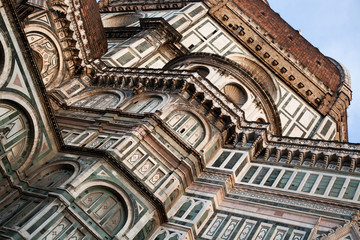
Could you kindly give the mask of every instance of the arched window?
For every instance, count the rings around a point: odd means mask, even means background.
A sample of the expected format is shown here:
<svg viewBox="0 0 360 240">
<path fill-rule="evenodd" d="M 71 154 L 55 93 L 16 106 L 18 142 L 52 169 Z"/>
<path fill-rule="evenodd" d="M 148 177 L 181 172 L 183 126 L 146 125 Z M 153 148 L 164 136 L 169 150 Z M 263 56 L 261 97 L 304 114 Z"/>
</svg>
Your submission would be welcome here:
<svg viewBox="0 0 360 240">
<path fill-rule="evenodd" d="M 99 94 L 88 96 L 73 103 L 72 106 L 80 107 L 93 108 L 98 109 L 115 108 L 120 102 L 120 98 L 118 95 L 109 93 L 101 93 L 103 94 Z"/>
<path fill-rule="evenodd" d="M 154 239 L 155 240 L 176 240 L 180 239 L 178 233 L 172 231 L 162 230 L 162 232 L 157 235 Z"/>
<path fill-rule="evenodd" d="M 223 91 L 226 96 L 237 105 L 241 106 L 245 104 L 248 98 L 246 92 L 241 86 L 233 84 L 229 84 L 225 86 L 222 91 Z"/>
<path fill-rule="evenodd" d="M 176 213 L 175 216 L 181 218 L 189 208 L 192 204 L 192 201 L 190 200 L 186 202 L 185 202 Z"/>
<path fill-rule="evenodd" d="M 48 189 L 46 188 L 55 188 L 60 186 L 66 182 L 73 174 L 74 173 L 74 169 L 70 166 L 63 165 L 59 165 L 54 167 L 48 168 L 38 174 L 40 176 L 38 176 L 32 181 L 32 186 L 35 187 Z"/>
<path fill-rule="evenodd" d="M 118 232 L 119 232 L 124 225 L 127 219 L 127 210 L 124 203 L 122 199 L 116 196 L 115 194 L 108 190 L 103 188 L 93 188 L 85 191 L 78 197 L 76 201 L 81 208 L 96 222 L 110 235 L 113 236 Z"/>
<path fill-rule="evenodd" d="M 174 235 L 170 237 L 169 240 L 178 240 L 179 238 L 178 234 L 171 234 Z"/>
<path fill-rule="evenodd" d="M 169 199 L 171 203 L 174 199 L 176 199 L 179 194 L 179 189 L 176 189 L 170 194 Z"/>
<path fill-rule="evenodd" d="M 160 229 L 160 231 L 154 235 L 156 235 L 157 236 L 153 239 L 156 240 L 179 240 L 180 238 L 180 234 L 172 230 L 168 229 Z"/>
<path fill-rule="evenodd" d="M 170 128 L 174 130 L 176 134 L 180 136 L 185 142 L 189 143 L 192 147 L 197 147 L 204 138 L 205 136 L 205 130 L 201 122 L 192 114 L 182 111 L 180 112 L 176 112 L 171 114 L 167 121 L 167 123 L 170 127 Z"/>
<path fill-rule="evenodd" d="M 25 156 L 28 152 L 28 148 L 30 145 L 30 139 L 31 135 L 30 126 L 28 119 L 23 111 L 11 105 L 4 103 L 0 103 L 0 137 L 1 135 L 0 151 L 1 155 L 4 154 L 11 164 L 13 168 L 17 169 L 20 165 Z"/>
<path fill-rule="evenodd" d="M 157 236 L 156 237 L 154 240 L 165 240 L 168 234 L 167 235 L 167 231 L 166 233 L 165 231 L 161 233 Z"/>
<path fill-rule="evenodd" d="M 202 203 L 204 202 L 199 202 L 201 203 L 196 204 L 192 209 L 188 215 L 186 217 L 187 220 L 194 220 L 194 219 L 201 210 L 202 209 L 204 204 Z"/>
<path fill-rule="evenodd" d="M 158 97 L 146 97 L 148 98 L 143 98 L 135 101 L 125 110 L 126 112 L 137 113 L 154 112 L 158 107 L 162 101 L 162 98 Z"/>
</svg>

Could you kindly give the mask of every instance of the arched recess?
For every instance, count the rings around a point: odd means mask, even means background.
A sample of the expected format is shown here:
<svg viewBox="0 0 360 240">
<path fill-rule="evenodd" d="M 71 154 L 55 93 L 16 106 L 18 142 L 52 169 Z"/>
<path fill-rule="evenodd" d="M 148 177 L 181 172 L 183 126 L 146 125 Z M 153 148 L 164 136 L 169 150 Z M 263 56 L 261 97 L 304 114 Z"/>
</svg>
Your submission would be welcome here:
<svg viewBox="0 0 360 240">
<path fill-rule="evenodd" d="M 224 86 L 222 90 L 224 94 L 230 98 L 236 105 L 241 106 L 245 104 L 247 102 L 248 98 L 246 91 L 240 85 L 231 83 Z"/>
<path fill-rule="evenodd" d="M 11 69 L 12 56 L 11 51 L 12 48 L 10 46 L 2 30 L 0 30 L 0 87 L 6 82 Z"/>
<path fill-rule="evenodd" d="M 186 220 L 193 221 L 202 209 L 204 209 L 205 203 L 202 201 L 195 199 L 187 199 L 176 212 L 173 217 L 185 219 Z"/>
<path fill-rule="evenodd" d="M 184 141 L 188 144 L 195 148 L 204 140 L 205 136 L 205 129 L 201 121 L 193 114 L 186 111 L 175 111 L 169 115 L 165 123 L 173 130 L 173 132 L 177 135 Z"/>
<path fill-rule="evenodd" d="M 40 134 L 41 127 L 40 127 L 38 114 L 30 103 L 26 99 L 19 95 L 11 92 L 0 92 L 1 98 L 0 103 L 12 105 L 16 109 L 20 110 L 27 120 L 29 125 L 29 136 L 30 142 L 27 146 L 24 153 L 22 157 L 18 159 L 16 166 L 12 166 L 12 168 L 17 170 L 22 177 L 25 173 L 25 170 L 31 165 L 39 146 L 40 140 L 41 139 Z M 3 156 L 7 154 L 6 152 L 4 153 L 0 153 Z"/>
<path fill-rule="evenodd" d="M 99 109 L 114 108 L 118 107 L 121 102 L 122 102 L 124 98 L 124 94 L 121 92 L 112 90 L 102 91 L 94 90 L 96 91 L 87 92 L 73 98 L 68 101 L 68 104 L 72 106 L 79 107 L 92 108 Z"/>
<path fill-rule="evenodd" d="M 136 113 L 153 113 L 163 105 L 166 99 L 161 95 L 147 94 L 143 94 L 140 96 L 138 96 L 132 99 L 124 106 L 124 110 L 125 112 Z"/>
<path fill-rule="evenodd" d="M 182 137 L 176 131 L 181 131 L 180 127 L 183 125 L 181 120 L 187 121 L 191 118 L 185 118 L 185 115 L 191 116 L 195 119 L 198 124 L 200 124 L 204 132 L 203 136 L 199 140 L 197 144 L 192 145 L 184 139 L 183 140 L 195 148 L 195 149 L 200 150 L 205 147 L 208 142 L 209 142 L 213 135 L 210 124 L 208 122 L 203 116 L 196 111 L 191 109 L 188 105 L 182 104 L 172 104 L 162 113 L 161 117 L 171 129 L 175 129 L 175 134 L 178 134 L 181 139 Z M 176 121 L 175 116 L 180 113 L 179 120 Z M 184 117 L 180 116 L 183 115 Z"/>
<path fill-rule="evenodd" d="M 53 189 L 59 187 L 64 187 L 68 183 L 69 183 L 78 175 L 80 168 L 77 162 L 65 161 L 60 160 L 52 163 L 39 169 L 30 180 L 29 183 L 34 187 L 46 189 Z"/>
<path fill-rule="evenodd" d="M 225 73 L 227 73 L 236 79 L 240 84 L 248 89 L 253 95 L 257 97 L 257 101 L 262 108 L 270 124 L 270 130 L 276 135 L 281 135 L 282 131 L 280 118 L 275 102 L 271 95 L 258 79 L 253 76 L 249 71 L 242 66 L 235 62 L 231 60 L 224 57 L 213 54 L 207 53 L 191 53 L 176 58 L 167 63 L 164 67 L 164 69 L 180 69 L 185 66 L 192 65 L 201 65 L 210 66 L 218 69 Z"/>
<path fill-rule="evenodd" d="M 92 181 L 87 181 L 77 186 L 73 191 L 73 195 L 76 199 L 75 201 L 80 207 L 86 211 L 88 211 L 92 208 L 91 213 L 93 213 L 88 216 L 92 217 L 92 214 L 95 214 L 98 209 L 94 204 L 88 207 L 80 202 L 81 200 L 85 199 L 84 197 L 91 192 L 95 192 L 92 190 L 100 189 L 104 189 L 108 193 L 112 196 L 120 202 L 123 208 L 126 212 L 126 220 L 119 225 L 118 229 L 115 229 L 111 235 L 116 239 L 122 239 L 123 234 L 127 232 L 134 224 L 134 218 L 135 212 L 134 207 L 132 201 L 130 197 L 122 188 L 115 184 L 111 182 L 104 180 L 99 181 L 95 180 L 90 180 Z M 103 217 L 111 217 L 108 214 Z M 107 230 L 103 228 L 107 232 L 112 230 Z M 100 202 L 94 202 L 100 204 Z M 95 218 L 94 221 L 98 221 Z"/>
<path fill-rule="evenodd" d="M 253 78 L 255 77 L 260 85 L 263 87 L 272 98 L 274 102 L 278 101 L 279 90 L 277 85 L 274 80 L 271 76 L 271 73 L 267 72 L 264 68 L 254 61 L 246 56 L 238 54 L 232 54 L 225 57 L 235 62 L 241 66 L 248 71 Z"/>
<path fill-rule="evenodd" d="M 40 71 L 44 85 L 48 88 L 53 88 L 59 85 L 63 79 L 64 67 L 64 59 L 62 53 L 61 47 L 57 39 L 52 32 L 41 25 L 35 24 L 30 24 L 24 29 L 28 40 L 33 51 L 34 59 L 38 67 L 42 66 L 41 67 Z"/>
<path fill-rule="evenodd" d="M 1 158 L 6 157 L 10 164 L 13 169 L 19 169 L 27 160 L 32 158 L 38 141 L 34 141 L 35 135 L 38 135 L 38 132 L 35 133 L 33 119 L 31 115 L 21 106 L 14 102 L 2 99 L 0 102 L 0 152 Z M 9 96 L 14 98 L 14 96 Z"/>
<path fill-rule="evenodd" d="M 171 230 L 166 229 L 164 228 L 160 228 L 154 235 L 152 238 L 149 239 L 154 240 L 178 240 L 183 239 L 181 234 L 178 232 Z"/>
<path fill-rule="evenodd" d="M 107 188 L 102 187 L 94 187 L 87 189 L 79 195 L 75 201 L 100 227 L 108 234 L 113 237 L 123 228 L 126 222 L 128 217 L 128 213 L 126 205 L 123 199 L 118 195 Z"/>
</svg>

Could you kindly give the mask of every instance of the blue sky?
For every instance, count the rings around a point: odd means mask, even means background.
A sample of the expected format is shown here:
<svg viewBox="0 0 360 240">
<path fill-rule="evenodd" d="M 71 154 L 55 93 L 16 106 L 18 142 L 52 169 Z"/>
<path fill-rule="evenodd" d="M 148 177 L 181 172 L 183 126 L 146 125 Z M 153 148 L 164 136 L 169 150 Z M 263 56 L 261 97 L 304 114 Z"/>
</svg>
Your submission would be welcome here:
<svg viewBox="0 0 360 240">
<path fill-rule="evenodd" d="M 333 58 L 344 65 L 349 70 L 352 80 L 351 87 L 353 92 L 352 99 L 348 112 L 348 118 L 349 140 L 351 142 L 360 143 L 360 45 L 360 0 L 268 0 L 272 9 L 276 12 L 296 30 L 301 29 L 302 35 L 325 55 Z"/>
</svg>

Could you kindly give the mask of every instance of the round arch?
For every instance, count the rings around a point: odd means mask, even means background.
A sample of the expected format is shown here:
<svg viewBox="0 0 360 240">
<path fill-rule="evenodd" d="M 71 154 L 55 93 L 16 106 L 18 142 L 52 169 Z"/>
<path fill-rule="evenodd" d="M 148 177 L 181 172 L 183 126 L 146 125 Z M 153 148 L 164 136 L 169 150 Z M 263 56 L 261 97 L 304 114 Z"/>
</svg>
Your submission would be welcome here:
<svg viewBox="0 0 360 240">
<path fill-rule="evenodd" d="M 182 66 L 193 64 L 202 64 L 217 68 L 232 75 L 234 77 L 243 85 L 245 86 L 257 97 L 260 104 L 263 108 L 266 115 L 270 123 L 270 128 L 272 132 L 276 135 L 281 135 L 282 131 L 280 117 L 275 103 L 273 99 L 270 94 L 258 79 L 253 76 L 244 67 L 233 61 L 224 57 L 219 56 L 214 54 L 206 53 L 191 53 L 176 58 L 167 63 L 164 67 L 164 69 L 172 69 L 179 68 Z"/>
<path fill-rule="evenodd" d="M 12 167 L 20 172 L 18 173 L 24 174 L 24 170 L 30 165 L 35 156 L 35 154 L 39 146 L 40 140 L 40 126 L 37 114 L 35 110 L 31 104 L 26 100 L 22 97 L 20 95 L 8 92 L 0 92 L 2 98 L 0 101 L 0 103 L 7 104 L 15 108 L 20 110 L 28 121 L 29 127 L 29 137 L 32 141 L 26 146 L 26 152 L 21 158 L 19 163 Z"/>
<path fill-rule="evenodd" d="M 252 76 L 256 78 L 259 83 L 269 94 L 272 98 L 274 102 L 277 102 L 278 100 L 279 91 L 278 86 L 275 82 L 273 78 L 271 77 L 271 73 L 269 72 L 254 60 L 253 60 L 246 56 L 238 54 L 231 54 L 225 57 L 235 62 L 247 70 Z"/>
<path fill-rule="evenodd" d="M 165 110 L 161 116 L 161 118 L 165 121 L 167 121 L 172 114 L 176 112 L 186 112 L 193 115 L 200 121 L 204 128 L 205 132 L 203 140 L 201 141 L 199 145 L 195 147 L 195 149 L 200 150 L 206 146 L 206 143 L 208 143 L 212 137 L 212 133 L 210 125 L 206 119 L 200 114 L 196 111 L 190 108 L 190 110 L 188 105 L 182 104 L 172 104 Z"/>
<path fill-rule="evenodd" d="M 152 99 L 159 99 L 153 103 L 152 104 L 153 106 L 148 107 L 149 111 L 145 111 L 139 110 L 141 112 L 148 112 L 153 113 L 159 109 L 163 107 L 166 102 L 168 98 L 168 96 L 164 94 L 144 93 L 142 93 L 142 94 L 134 96 L 126 101 L 120 108 L 122 110 L 126 112 L 131 112 L 133 111 L 129 109 L 135 104 L 143 100 L 154 98 Z"/>
<path fill-rule="evenodd" d="M 65 181 L 61 182 L 60 186 L 58 181 L 58 184 L 54 187 L 65 187 L 65 185 L 73 181 L 80 171 L 80 166 L 78 162 L 66 160 L 61 160 L 61 159 L 50 163 L 45 166 L 43 166 L 38 169 L 31 174 L 32 175 L 29 179 L 29 184 L 33 184 L 46 174 L 50 173 L 52 171 L 62 169 L 68 169 L 72 171 L 71 175 L 66 174 L 68 176 Z"/>
<path fill-rule="evenodd" d="M 12 49 L 9 44 L 5 35 L 1 29 L 0 32 L 0 87 L 5 83 L 11 70 L 12 60 L 12 56 L 11 49 Z"/>
<path fill-rule="evenodd" d="M 92 180 L 84 182 L 79 185 L 74 189 L 73 194 L 74 198 L 77 199 L 85 190 L 90 189 L 95 187 L 100 188 L 102 187 L 110 191 L 122 199 L 126 208 L 127 212 L 127 219 L 119 232 L 115 234 L 115 238 L 117 239 L 121 239 L 122 235 L 125 233 L 133 226 L 135 213 L 134 207 L 130 197 L 121 187 L 110 181 L 102 179 L 100 180 L 101 179 L 97 180 Z"/>
<path fill-rule="evenodd" d="M 31 40 L 31 34 L 43 36 L 45 42 L 47 40 L 48 42 L 54 49 L 57 61 L 56 67 L 54 65 L 53 75 L 49 79 L 44 81 L 45 78 L 42 70 L 43 70 L 45 65 L 43 57 L 40 53 L 35 56 L 37 61 L 43 60 L 42 69 L 39 69 L 43 79 L 44 85 L 48 88 L 52 88 L 56 87 L 60 84 L 63 79 L 64 65 L 64 58 L 62 54 L 62 50 L 60 45 L 58 41 L 53 32 L 48 29 L 42 25 L 38 24 L 31 24 L 26 26 L 24 30 L 29 41 L 31 48 L 32 46 L 33 51 L 37 52 L 35 48 L 33 43 L 36 39 Z M 51 60 L 54 61 L 54 59 Z"/>
<path fill-rule="evenodd" d="M 117 103 L 111 108 L 117 108 L 123 101 L 125 96 L 123 92 L 118 90 L 110 89 L 104 89 L 98 90 L 100 89 L 94 89 L 96 90 L 92 90 L 84 92 L 78 95 L 67 100 L 67 104 L 69 105 L 73 105 L 77 103 L 79 103 L 79 101 L 85 100 L 86 102 L 86 99 L 91 97 L 94 96 L 106 95 L 106 94 L 114 96 L 119 98 Z M 100 98 L 99 101 L 101 100 Z"/>
<path fill-rule="evenodd" d="M 248 97 L 246 91 L 240 84 L 234 83 L 227 83 L 222 89 L 222 90 L 226 96 L 228 96 L 236 105 L 241 106 L 245 104 L 248 100 Z"/>
</svg>

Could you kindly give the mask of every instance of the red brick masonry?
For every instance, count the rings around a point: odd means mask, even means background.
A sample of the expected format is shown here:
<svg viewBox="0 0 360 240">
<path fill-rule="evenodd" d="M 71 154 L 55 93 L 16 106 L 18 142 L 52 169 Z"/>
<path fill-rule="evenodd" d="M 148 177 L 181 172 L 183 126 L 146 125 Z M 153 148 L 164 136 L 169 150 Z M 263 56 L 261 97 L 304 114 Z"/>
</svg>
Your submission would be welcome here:
<svg viewBox="0 0 360 240">
<path fill-rule="evenodd" d="M 89 42 L 89 46 L 91 53 L 91 58 L 99 58 L 107 52 L 107 42 L 105 32 L 103 28 L 98 5 L 95 0 L 80 0 L 81 6 L 81 13 L 83 17 L 84 22 L 84 26 L 87 36 Z"/>
<path fill-rule="evenodd" d="M 341 81 L 340 73 L 336 66 L 316 48 L 312 45 L 276 13 L 267 5 L 261 0 L 233 0 L 239 7 L 241 9 L 259 25 L 267 31 L 272 37 L 292 54 L 305 66 L 328 86 L 332 90 L 336 92 Z"/>
</svg>

